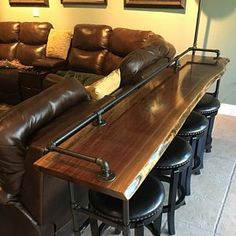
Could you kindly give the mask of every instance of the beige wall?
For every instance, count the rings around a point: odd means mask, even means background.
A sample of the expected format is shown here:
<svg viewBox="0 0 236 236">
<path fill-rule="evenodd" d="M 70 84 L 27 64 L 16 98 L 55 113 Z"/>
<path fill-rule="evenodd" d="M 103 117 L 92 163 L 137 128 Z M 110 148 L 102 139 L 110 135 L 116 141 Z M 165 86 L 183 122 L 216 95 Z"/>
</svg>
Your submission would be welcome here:
<svg viewBox="0 0 236 236">
<path fill-rule="evenodd" d="M 0 0 L 0 21 L 50 21 L 54 26 L 54 28 L 63 29 L 73 29 L 73 26 L 78 23 L 85 23 L 108 24 L 114 27 L 124 27 L 138 29 L 148 29 L 160 34 L 175 45 L 179 53 L 192 44 L 195 25 L 195 20 L 197 8 L 197 0 L 187 0 L 187 5 L 185 10 L 145 9 L 124 9 L 123 4 L 124 0 L 108 0 L 108 7 L 94 6 L 75 6 L 63 7 L 59 0 L 49 0 L 50 7 L 38 7 L 40 17 L 33 17 L 32 12 L 32 7 L 10 7 L 7 0 Z M 235 28 L 236 16 L 236 4 L 235 0 L 229 0 L 225 1 L 219 0 L 203 0 L 203 6 L 204 12 L 201 19 L 201 25 L 198 46 L 205 46 L 213 48 L 219 48 L 224 56 L 228 57 L 232 60 L 227 69 L 227 71 L 222 81 L 220 97 L 222 102 L 236 105 L 236 32 Z"/>
</svg>

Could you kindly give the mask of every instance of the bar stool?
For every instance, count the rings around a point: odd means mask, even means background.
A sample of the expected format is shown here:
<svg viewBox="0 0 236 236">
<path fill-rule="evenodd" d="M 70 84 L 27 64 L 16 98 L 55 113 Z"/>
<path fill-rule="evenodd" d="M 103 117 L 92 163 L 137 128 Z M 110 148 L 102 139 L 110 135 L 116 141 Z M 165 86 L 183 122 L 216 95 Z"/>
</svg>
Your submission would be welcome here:
<svg viewBox="0 0 236 236">
<path fill-rule="evenodd" d="M 168 229 L 169 234 L 171 235 L 175 234 L 175 210 L 181 206 L 185 204 L 185 182 L 183 185 L 182 177 L 186 181 L 185 177 L 182 175 L 184 171 L 191 172 L 192 149 L 189 143 L 184 139 L 179 137 L 175 137 L 161 158 L 157 163 L 151 173 L 151 175 L 155 176 L 162 181 L 169 183 L 169 188 L 168 205 L 163 206 L 163 213 L 167 213 Z M 187 183 L 190 184 L 190 178 Z M 177 195 L 178 199 L 176 200 Z M 191 175 L 188 176 L 191 177 Z"/>
<path fill-rule="evenodd" d="M 212 133 L 214 124 L 215 116 L 217 115 L 220 105 L 220 101 L 215 97 L 211 94 L 208 93 L 203 96 L 203 97 L 199 102 L 194 109 L 194 111 L 198 112 L 205 116 L 208 120 L 209 121 L 209 125 L 207 131 L 207 135 L 206 139 L 205 148 L 206 152 L 211 152 L 212 144 Z"/>
<path fill-rule="evenodd" d="M 188 180 L 192 177 L 190 177 L 192 173 L 196 174 L 200 174 L 200 169 L 203 168 L 203 162 L 204 150 L 206 139 L 206 133 L 208 126 L 208 121 L 204 116 L 197 112 L 193 111 L 186 120 L 184 124 L 178 134 L 178 136 L 182 137 L 189 142 L 192 147 L 193 156 L 192 163 L 192 171 L 187 173 L 185 173 L 186 177 L 186 185 L 185 189 L 186 193 L 187 196 L 191 194 L 190 184 L 188 184 Z"/>
<path fill-rule="evenodd" d="M 165 196 L 164 188 L 161 182 L 155 178 L 151 176 L 147 176 L 145 180 L 134 195 L 129 202 L 129 216 L 130 228 L 134 230 L 136 236 L 144 236 L 144 226 L 146 226 L 152 231 L 153 235 L 160 236 L 161 226 L 161 220 L 163 204 Z M 123 201 L 119 199 L 94 191 L 90 190 L 89 193 L 89 204 L 91 208 L 101 221 L 102 221 L 107 225 L 113 226 L 117 229 L 124 230 L 123 213 Z M 90 224 L 91 228 L 92 236 L 100 235 L 99 231 L 96 217 L 94 218 L 90 218 Z"/>
</svg>

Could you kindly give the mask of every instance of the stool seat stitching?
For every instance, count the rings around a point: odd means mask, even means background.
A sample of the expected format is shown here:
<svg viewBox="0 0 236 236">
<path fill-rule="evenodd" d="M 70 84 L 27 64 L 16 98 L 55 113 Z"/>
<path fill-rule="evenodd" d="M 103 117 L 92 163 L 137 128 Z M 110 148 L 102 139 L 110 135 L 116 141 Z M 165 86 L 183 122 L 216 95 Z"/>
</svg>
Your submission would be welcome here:
<svg viewBox="0 0 236 236">
<path fill-rule="evenodd" d="M 183 136 L 192 136 L 202 134 L 208 129 L 206 127 L 203 131 L 195 132 L 190 132 L 192 133 L 188 132 L 189 133 L 185 132 L 179 132 L 178 135 Z"/>
<path fill-rule="evenodd" d="M 159 211 L 162 211 L 163 205 L 164 204 L 161 204 L 156 210 L 151 213 L 147 215 L 145 215 L 142 217 L 134 219 L 130 219 L 130 223 L 137 223 L 137 222 L 145 220 L 152 217 L 153 216 L 161 212 Z M 97 210 L 93 207 L 93 209 L 95 212 L 97 214 L 107 219 L 111 220 L 115 222 L 123 222 L 123 220 L 118 218 L 115 218 L 111 216 L 109 216 Z"/>
<path fill-rule="evenodd" d="M 218 109 L 211 111 L 203 111 L 199 110 L 200 113 L 204 115 L 207 114 L 211 114 L 216 113 L 219 109 L 218 107 Z"/>
<path fill-rule="evenodd" d="M 173 169 L 184 166 L 185 165 L 189 163 L 191 161 L 189 160 L 185 161 L 184 163 L 172 166 L 162 166 L 158 167 L 160 166 L 156 166 L 153 168 L 162 169 Z"/>
</svg>

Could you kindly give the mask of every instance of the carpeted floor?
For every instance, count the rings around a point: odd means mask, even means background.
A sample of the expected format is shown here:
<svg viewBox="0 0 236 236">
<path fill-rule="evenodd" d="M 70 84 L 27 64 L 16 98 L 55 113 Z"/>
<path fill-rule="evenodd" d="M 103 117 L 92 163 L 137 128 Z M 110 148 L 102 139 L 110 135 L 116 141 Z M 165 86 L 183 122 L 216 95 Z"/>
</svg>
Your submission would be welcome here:
<svg viewBox="0 0 236 236">
<path fill-rule="evenodd" d="M 215 124 L 213 139 L 213 145 L 212 152 L 205 155 L 204 168 L 201 175 L 195 176 L 192 177 L 192 195 L 186 198 L 186 205 L 176 211 L 176 236 L 236 236 L 236 116 L 232 116 L 218 115 Z M 162 236 L 167 236 L 166 221 L 164 216 L 163 225 L 163 231 Z M 91 236 L 89 227 L 83 234 L 85 236 Z M 145 236 L 151 235 L 146 229 Z M 105 235 L 112 235 L 109 231 Z"/>
</svg>

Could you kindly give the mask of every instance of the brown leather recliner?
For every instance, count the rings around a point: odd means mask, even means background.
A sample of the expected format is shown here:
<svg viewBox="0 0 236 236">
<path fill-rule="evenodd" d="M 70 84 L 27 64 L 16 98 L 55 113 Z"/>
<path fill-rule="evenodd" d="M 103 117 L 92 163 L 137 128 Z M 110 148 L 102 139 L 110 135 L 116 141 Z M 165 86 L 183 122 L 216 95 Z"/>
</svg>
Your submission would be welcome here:
<svg viewBox="0 0 236 236">
<path fill-rule="evenodd" d="M 154 73 L 159 67 L 161 65 L 170 61 L 174 56 L 176 52 L 174 47 L 161 36 L 156 34 L 151 31 L 136 30 L 124 28 L 117 28 L 113 29 L 107 25 L 83 24 L 77 24 L 74 28 L 71 50 L 70 50 L 69 54 L 67 70 L 74 71 L 81 73 L 77 76 L 84 85 L 88 85 L 94 81 L 91 78 L 91 74 L 99 76 L 100 75 L 107 75 L 116 68 L 120 68 L 121 74 L 122 87 L 128 85 L 134 84 L 142 78 L 142 73 L 146 73 L 145 70 L 150 74 Z M 62 77 L 54 74 L 49 74 L 44 81 L 44 86 L 47 87 L 63 79 Z M 84 75 L 84 73 L 90 73 L 89 76 Z M 85 77 L 89 78 L 89 82 L 87 81 Z"/>
<path fill-rule="evenodd" d="M 68 187 L 66 182 L 38 171 L 33 167 L 33 163 L 39 158 L 47 152 L 46 148 L 48 143 L 54 138 L 62 134 L 84 116 L 93 108 L 94 104 L 88 109 L 90 101 L 86 92 L 80 82 L 74 79 L 69 79 L 55 85 L 39 94 L 15 106 L 8 111 L 0 115 L 0 130 L 1 134 L 0 145 L 0 235 L 9 236 L 41 236 L 64 235 L 69 235 L 67 230 L 71 230 L 70 224 L 71 218 L 68 191 Z M 78 191 L 78 198 L 86 200 L 86 190 L 79 186 Z M 83 222 L 81 218 L 80 223 Z"/>
<path fill-rule="evenodd" d="M 52 26 L 50 23 L 46 22 L 0 22 L 0 60 L 9 60 L 7 61 L 18 60 L 22 64 L 26 66 L 32 66 L 37 67 L 37 61 L 44 60 L 44 69 L 53 69 L 62 65 L 66 62 L 64 60 L 56 58 L 46 58 L 46 46 L 48 38 L 49 33 Z M 0 103 L 5 103 L 15 105 L 21 101 L 19 84 L 18 79 L 18 69 L 11 66 L 6 68 L 0 68 Z"/>
<path fill-rule="evenodd" d="M 0 22 L 0 60 L 8 60 L 10 61 L 14 59 L 19 60 L 20 63 L 26 65 L 31 66 L 34 61 L 40 58 L 45 57 L 46 51 L 46 45 L 48 37 L 49 32 L 52 27 L 51 23 L 45 22 L 26 22 L 22 23 L 18 22 Z M 13 68 L 0 68 L 0 102 L 11 104 L 15 104 L 20 102 L 20 91 L 18 83 L 18 70 Z"/>
</svg>

